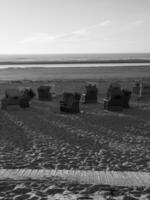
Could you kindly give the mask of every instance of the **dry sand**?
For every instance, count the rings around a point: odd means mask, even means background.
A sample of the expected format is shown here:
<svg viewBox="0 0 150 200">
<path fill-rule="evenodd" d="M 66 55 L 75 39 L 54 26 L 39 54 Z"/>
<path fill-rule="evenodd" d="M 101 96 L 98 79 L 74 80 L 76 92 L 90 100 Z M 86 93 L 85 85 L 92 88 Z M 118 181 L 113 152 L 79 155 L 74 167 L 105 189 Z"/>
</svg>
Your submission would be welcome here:
<svg viewBox="0 0 150 200">
<path fill-rule="evenodd" d="M 67 115 L 59 112 L 59 102 L 62 91 L 84 91 L 85 83 L 90 80 L 54 80 L 57 97 L 51 102 L 38 102 L 37 96 L 31 103 L 30 108 L 23 110 L 17 107 L 9 107 L 7 111 L 0 111 L 0 126 L 1 130 L 0 139 L 0 167 L 9 169 L 14 168 L 32 168 L 37 169 L 42 168 L 53 169 L 57 167 L 59 169 L 107 170 L 132 171 L 150 171 L 150 137 L 149 133 L 150 127 L 150 103 L 149 99 L 139 99 L 133 95 L 130 104 L 132 108 L 126 109 L 120 113 L 107 112 L 103 110 L 103 100 L 107 88 L 112 79 L 100 80 L 96 81 L 99 92 L 99 103 L 90 105 L 80 104 L 81 113 L 76 115 Z M 68 186 L 70 183 L 60 180 L 43 180 L 43 182 L 39 180 L 35 183 L 28 181 L 23 183 L 6 181 L 8 189 L 4 190 L 2 186 L 4 182 L 0 185 L 0 193 L 1 199 L 64 199 L 65 197 L 65 192 L 69 190 L 66 199 L 126 199 L 149 199 L 150 189 L 140 188 L 112 188 L 117 194 L 111 194 L 111 187 L 96 186 L 86 185 Z M 1 82 L 0 87 L 0 96 L 3 96 L 5 88 L 19 86 L 29 86 L 36 90 L 38 86 L 44 83 L 52 83 L 52 81 L 46 82 L 39 81 L 35 82 L 31 81 L 10 81 L 8 82 Z M 129 78 L 120 80 L 121 85 L 125 88 L 132 89 L 133 79 Z M 14 191 L 16 187 L 28 187 L 22 198 L 20 193 L 16 194 Z M 54 194 L 48 194 L 47 191 L 51 193 L 54 187 L 56 187 Z M 94 192 L 90 192 L 90 187 L 95 187 Z M 58 189 L 61 188 L 61 193 Z"/>
</svg>

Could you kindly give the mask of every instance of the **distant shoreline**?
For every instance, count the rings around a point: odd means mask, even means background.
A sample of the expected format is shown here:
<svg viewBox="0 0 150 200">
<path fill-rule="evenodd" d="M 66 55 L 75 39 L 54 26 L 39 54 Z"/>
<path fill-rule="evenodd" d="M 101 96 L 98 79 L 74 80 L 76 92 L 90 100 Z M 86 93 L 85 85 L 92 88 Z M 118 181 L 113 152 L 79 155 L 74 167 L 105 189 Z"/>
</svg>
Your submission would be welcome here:
<svg viewBox="0 0 150 200">
<path fill-rule="evenodd" d="M 113 59 L 111 60 L 69 60 L 61 61 L 63 60 L 59 61 L 58 60 L 56 61 L 44 61 L 46 60 L 38 61 L 40 60 L 36 61 L 37 60 L 29 61 L 0 61 L 0 65 L 33 65 L 37 64 L 35 65 L 48 64 L 130 64 L 135 63 L 139 64 L 148 63 L 150 64 L 150 59 L 123 59 L 117 60 Z"/>
</svg>

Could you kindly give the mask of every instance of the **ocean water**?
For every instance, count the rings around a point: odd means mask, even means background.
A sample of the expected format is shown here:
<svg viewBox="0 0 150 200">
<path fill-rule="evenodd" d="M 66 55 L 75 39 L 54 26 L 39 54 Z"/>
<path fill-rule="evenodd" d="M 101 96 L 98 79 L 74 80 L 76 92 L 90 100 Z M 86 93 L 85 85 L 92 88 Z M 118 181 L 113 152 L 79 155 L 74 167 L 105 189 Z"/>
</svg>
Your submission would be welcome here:
<svg viewBox="0 0 150 200">
<path fill-rule="evenodd" d="M 60 55 L 56 54 L 52 55 L 0 55 L 0 81 L 9 80 L 53 80 L 57 79 L 61 80 L 66 79 L 88 79 L 95 80 L 111 78 L 115 79 L 118 78 L 118 79 L 131 78 L 135 79 L 140 78 L 140 79 L 145 78 L 150 78 L 150 54 L 145 54 L 68 54 Z"/>
<path fill-rule="evenodd" d="M 134 66 L 136 62 L 136 64 L 140 64 L 149 65 L 150 63 L 150 53 L 130 53 L 126 54 L 49 54 L 23 55 L 0 55 L 0 68 L 17 67 L 69 67 L 88 67 L 93 66 L 97 67 L 104 66 L 116 66 L 116 65 L 120 66 L 124 66 L 128 63 L 129 63 Z"/>
</svg>

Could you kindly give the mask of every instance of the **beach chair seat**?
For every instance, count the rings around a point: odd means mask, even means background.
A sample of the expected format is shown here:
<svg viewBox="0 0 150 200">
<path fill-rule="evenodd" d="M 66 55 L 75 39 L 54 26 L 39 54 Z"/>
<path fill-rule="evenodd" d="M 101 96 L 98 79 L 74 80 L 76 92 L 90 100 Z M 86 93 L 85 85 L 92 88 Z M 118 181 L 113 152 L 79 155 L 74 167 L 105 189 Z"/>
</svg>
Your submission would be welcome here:
<svg viewBox="0 0 150 200">
<path fill-rule="evenodd" d="M 19 99 L 21 100 L 20 101 L 19 104 L 21 108 L 26 108 L 30 107 L 29 100 L 29 98 L 27 97 L 23 97 Z"/>
<path fill-rule="evenodd" d="M 104 99 L 104 108 L 105 110 L 114 111 L 122 111 L 123 109 L 123 100 L 122 96 L 116 96 L 112 97 L 109 101 L 109 99 Z"/>
<path fill-rule="evenodd" d="M 72 93 L 64 92 L 63 95 L 63 100 L 60 101 L 60 111 L 68 113 L 79 113 L 80 111 L 79 106 L 80 98 L 80 94 L 78 93 Z"/>
</svg>

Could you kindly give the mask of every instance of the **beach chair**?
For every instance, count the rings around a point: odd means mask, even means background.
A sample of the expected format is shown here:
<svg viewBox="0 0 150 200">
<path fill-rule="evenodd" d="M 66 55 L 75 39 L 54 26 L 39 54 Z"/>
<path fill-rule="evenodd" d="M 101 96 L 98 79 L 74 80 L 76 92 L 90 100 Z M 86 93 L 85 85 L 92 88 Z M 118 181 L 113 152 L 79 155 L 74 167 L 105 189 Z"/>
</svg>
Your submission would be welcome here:
<svg viewBox="0 0 150 200">
<path fill-rule="evenodd" d="M 82 94 L 84 95 L 84 99 L 83 103 L 87 104 L 90 103 L 97 103 L 98 91 L 97 86 L 96 88 L 96 84 L 90 83 L 86 85 L 86 94 Z M 82 98 L 83 100 L 83 97 Z"/>
<path fill-rule="evenodd" d="M 17 88 L 13 88 L 11 89 L 6 89 L 5 92 L 5 96 L 2 100 L 1 98 L 1 107 L 2 109 L 6 109 L 8 105 L 19 105 L 20 97 L 21 95 L 18 89 Z"/>
<path fill-rule="evenodd" d="M 113 83 L 113 85 L 112 83 L 108 89 L 106 96 L 106 99 L 104 99 L 104 108 L 105 110 L 114 111 L 122 111 L 123 109 L 123 100 L 124 96 L 119 84 L 117 83 Z"/>
<path fill-rule="evenodd" d="M 35 97 L 36 95 L 34 91 L 29 87 L 20 87 L 18 88 L 20 92 L 22 97 L 25 97 L 29 99 L 29 101 Z"/>
<path fill-rule="evenodd" d="M 52 96 L 51 91 L 50 93 L 51 87 L 50 86 L 42 85 L 44 86 L 40 86 L 37 90 L 38 90 L 38 96 L 39 100 L 44 101 L 51 101 L 52 100 Z"/>
<path fill-rule="evenodd" d="M 135 84 L 135 86 L 133 88 L 133 94 L 137 95 L 137 97 L 142 98 L 150 98 L 150 83 L 148 82 L 137 81 Z"/>
<path fill-rule="evenodd" d="M 141 88 L 140 83 L 141 82 L 137 81 L 134 83 L 134 85 L 132 89 L 132 93 L 136 95 L 140 95 L 140 86 Z"/>
<path fill-rule="evenodd" d="M 79 105 L 80 101 L 80 96 L 82 96 L 78 93 L 72 93 L 64 92 L 63 95 L 63 100 L 60 101 L 60 111 L 68 113 L 80 113 Z"/>
<path fill-rule="evenodd" d="M 12 106 L 17 105 L 21 107 L 21 108 L 25 108 L 29 107 L 29 101 L 33 98 L 34 94 L 32 93 L 34 93 L 31 89 L 23 88 L 25 89 L 21 88 L 23 89 L 17 88 L 14 88 L 10 89 L 6 89 L 5 92 L 5 96 L 1 101 L 1 108 L 3 109 L 7 109 L 8 106 Z"/>
<path fill-rule="evenodd" d="M 139 93 L 140 97 L 147 98 L 148 97 L 149 99 L 150 95 L 150 83 L 146 82 L 142 82 L 140 85 L 140 95 Z"/>
</svg>

